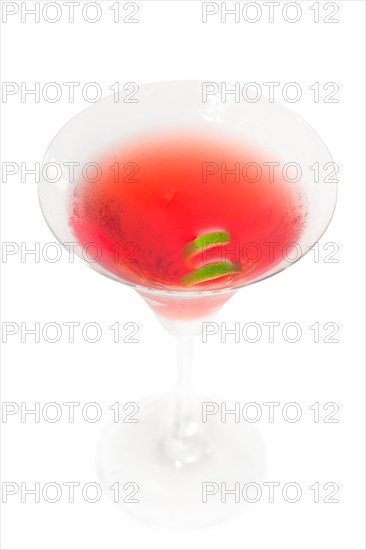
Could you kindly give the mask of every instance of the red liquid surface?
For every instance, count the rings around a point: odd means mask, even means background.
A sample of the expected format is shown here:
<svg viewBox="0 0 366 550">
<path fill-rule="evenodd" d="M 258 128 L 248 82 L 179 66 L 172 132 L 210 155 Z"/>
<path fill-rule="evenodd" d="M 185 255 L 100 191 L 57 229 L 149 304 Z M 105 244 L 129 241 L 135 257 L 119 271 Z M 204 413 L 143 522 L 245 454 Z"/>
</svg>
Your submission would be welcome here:
<svg viewBox="0 0 366 550">
<path fill-rule="evenodd" d="M 283 259 L 284 254 L 291 255 L 292 244 L 298 241 L 305 223 L 306 207 L 297 184 L 284 181 L 280 169 L 271 174 L 269 168 L 262 163 L 278 160 L 221 137 L 171 136 L 138 141 L 100 161 L 101 170 L 97 181 L 79 181 L 75 188 L 70 207 L 69 224 L 76 239 L 106 269 L 123 280 L 152 288 L 191 290 L 204 290 L 237 286 L 263 276 Z M 220 261 L 232 261 L 240 271 L 186 287 L 182 281 L 182 276 L 206 264 Z M 200 250 L 188 259 L 183 252 L 185 245 L 199 236 L 213 231 L 224 231 L 230 233 L 230 243 Z"/>
</svg>

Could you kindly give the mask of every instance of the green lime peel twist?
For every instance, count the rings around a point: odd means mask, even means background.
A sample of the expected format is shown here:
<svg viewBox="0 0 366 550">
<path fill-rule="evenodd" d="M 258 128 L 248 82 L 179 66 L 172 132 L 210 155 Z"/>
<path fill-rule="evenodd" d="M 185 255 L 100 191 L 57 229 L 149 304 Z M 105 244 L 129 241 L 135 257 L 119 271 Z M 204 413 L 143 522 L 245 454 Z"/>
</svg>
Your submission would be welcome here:
<svg viewBox="0 0 366 550">
<path fill-rule="evenodd" d="M 223 261 L 218 261 L 200 267 L 182 276 L 180 280 L 184 286 L 191 286 L 203 282 L 212 280 L 222 276 L 241 271 L 241 266 L 239 262 Z M 183 256 L 187 259 L 198 251 L 203 249 L 204 247 L 212 245 L 229 243 L 231 239 L 229 233 L 225 231 L 215 231 L 200 236 L 186 244 L 183 249 Z"/>
</svg>

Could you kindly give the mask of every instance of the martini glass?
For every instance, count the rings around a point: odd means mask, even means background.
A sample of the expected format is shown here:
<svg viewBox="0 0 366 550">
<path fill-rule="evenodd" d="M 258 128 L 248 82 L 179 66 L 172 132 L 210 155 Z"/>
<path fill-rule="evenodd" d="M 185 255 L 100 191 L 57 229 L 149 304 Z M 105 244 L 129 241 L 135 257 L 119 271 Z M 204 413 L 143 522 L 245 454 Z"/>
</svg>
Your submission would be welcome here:
<svg viewBox="0 0 366 550">
<path fill-rule="evenodd" d="M 215 523 L 241 510 L 233 498 L 225 497 L 221 483 L 232 490 L 237 482 L 260 482 L 265 472 L 265 450 L 260 435 L 249 425 L 203 420 L 202 411 L 207 398 L 195 396 L 192 391 L 192 354 L 194 337 L 201 333 L 203 321 L 212 320 L 222 305 L 240 288 L 276 274 L 307 253 L 323 234 L 332 217 L 336 203 L 337 183 L 329 174 L 333 161 L 326 147 L 314 130 L 295 113 L 264 98 L 256 102 L 236 101 L 234 96 L 223 97 L 218 83 L 208 95 L 206 83 L 199 81 L 171 81 L 140 86 L 136 102 L 129 103 L 123 95 L 108 97 L 84 110 L 65 125 L 51 143 L 44 158 L 39 193 L 42 211 L 51 231 L 65 247 L 74 242 L 74 252 L 99 273 L 135 289 L 153 310 L 163 325 L 177 340 L 177 385 L 171 395 L 140 403 L 139 423 L 110 424 L 103 432 L 98 445 L 97 464 L 99 474 L 106 488 L 122 487 L 117 504 L 140 520 L 172 527 L 191 528 Z M 220 498 L 209 498 L 220 490 Z M 92 261 L 85 252 L 92 249 Z"/>
</svg>

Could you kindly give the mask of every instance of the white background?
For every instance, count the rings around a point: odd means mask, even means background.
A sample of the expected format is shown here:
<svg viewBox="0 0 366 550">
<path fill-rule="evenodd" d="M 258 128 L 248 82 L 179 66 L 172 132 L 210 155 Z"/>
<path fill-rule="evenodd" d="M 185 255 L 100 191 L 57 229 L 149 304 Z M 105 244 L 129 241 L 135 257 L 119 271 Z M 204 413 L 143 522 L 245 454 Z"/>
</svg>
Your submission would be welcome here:
<svg viewBox="0 0 366 550">
<path fill-rule="evenodd" d="M 364 440 L 363 285 L 364 217 L 363 56 L 364 2 L 356 1 L 339 2 L 338 23 L 326 24 L 322 19 L 333 10 L 320 5 L 320 23 L 314 23 L 313 2 L 300 2 L 303 17 L 296 23 L 286 23 L 279 10 L 270 24 L 266 7 L 258 23 L 220 21 L 219 14 L 202 23 L 200 1 L 140 1 L 137 24 L 113 23 L 112 2 L 100 2 L 102 17 L 95 25 L 82 20 L 80 7 L 75 9 L 75 22 L 71 24 L 61 1 L 62 19 L 54 24 L 28 16 L 24 24 L 18 12 L 2 25 L 3 42 L 2 81 L 19 83 L 76 82 L 98 82 L 106 96 L 110 85 L 134 81 L 139 84 L 170 79 L 204 79 L 243 83 L 277 81 L 282 85 L 295 80 L 303 89 L 302 99 L 292 106 L 321 135 L 340 167 L 339 199 L 334 219 L 320 243 L 318 262 L 313 252 L 285 272 L 241 291 L 221 309 L 219 321 L 299 323 L 304 334 L 297 344 L 288 343 L 279 335 L 271 345 L 265 332 L 258 343 L 228 341 L 224 345 L 217 336 L 195 346 L 195 382 L 198 388 L 233 403 L 276 401 L 282 404 L 295 401 L 301 405 L 304 417 L 294 425 L 278 417 L 272 425 L 265 419 L 257 424 L 265 440 L 269 459 L 268 481 L 299 482 L 307 496 L 294 505 L 279 498 L 271 505 L 264 499 L 232 522 L 203 530 L 180 532 L 147 528 L 132 521 L 105 498 L 93 505 L 84 501 L 34 504 L 31 497 L 25 505 L 16 494 L 3 507 L 2 547 L 8 549 L 357 549 L 364 548 L 363 535 Z M 17 253 L 3 260 L 3 323 L 98 322 L 104 330 L 99 343 L 86 343 L 78 333 L 74 344 L 67 343 L 67 333 L 55 344 L 29 338 L 21 344 L 19 332 L 3 346 L 2 401 L 27 402 L 99 402 L 107 409 L 114 402 L 138 401 L 142 396 L 167 390 L 174 382 L 174 341 L 160 326 L 147 306 L 131 289 L 102 277 L 77 261 L 70 263 L 66 254 L 55 264 Z M 74 423 L 21 422 L 18 414 L 3 422 L 2 481 L 33 482 L 98 481 L 94 463 L 94 446 L 107 418 L 107 412 L 99 423 L 87 423 L 78 416 Z M 66 94 L 56 103 L 13 95 L 3 103 L 3 162 L 25 162 L 28 167 L 40 161 L 47 146 L 62 125 L 88 104 L 77 90 L 72 103 Z M 19 173 L 2 184 L 3 241 L 32 246 L 38 241 L 41 247 L 54 240 L 41 215 L 33 176 L 22 183 Z M 114 343 L 109 327 L 117 321 L 139 323 L 138 343 Z M 308 487 L 315 482 L 339 484 L 338 503 L 313 503 Z M 333 402 L 339 405 L 338 423 L 315 423 L 308 406 Z M 327 331 L 321 330 L 321 342 L 315 343 L 310 327 L 314 322 L 339 324 L 338 343 L 323 343 Z M 322 88 L 328 82 L 338 83 L 337 103 L 325 103 Z M 335 243 L 339 248 L 333 263 L 326 262 L 326 243 Z M 321 100 L 316 103 L 310 85 L 320 82 Z M 279 93 L 275 98 L 291 107 Z"/>
</svg>

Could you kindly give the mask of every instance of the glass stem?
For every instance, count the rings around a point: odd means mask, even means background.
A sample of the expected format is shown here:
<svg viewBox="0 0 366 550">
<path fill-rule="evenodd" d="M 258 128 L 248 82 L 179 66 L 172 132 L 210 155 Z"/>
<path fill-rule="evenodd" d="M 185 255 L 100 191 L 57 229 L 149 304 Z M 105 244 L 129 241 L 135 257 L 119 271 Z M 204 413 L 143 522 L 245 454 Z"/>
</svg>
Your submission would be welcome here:
<svg viewBox="0 0 366 550">
<path fill-rule="evenodd" d="M 192 405 L 192 371 L 193 349 L 193 337 L 177 337 L 177 366 L 176 389 L 176 399 L 174 425 L 173 429 L 175 438 L 181 441 L 188 435 L 187 431 L 193 420 Z"/>
</svg>

